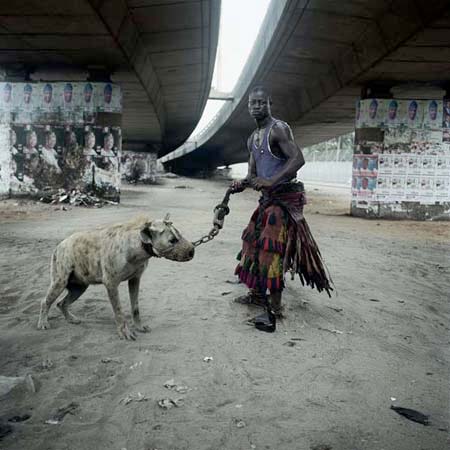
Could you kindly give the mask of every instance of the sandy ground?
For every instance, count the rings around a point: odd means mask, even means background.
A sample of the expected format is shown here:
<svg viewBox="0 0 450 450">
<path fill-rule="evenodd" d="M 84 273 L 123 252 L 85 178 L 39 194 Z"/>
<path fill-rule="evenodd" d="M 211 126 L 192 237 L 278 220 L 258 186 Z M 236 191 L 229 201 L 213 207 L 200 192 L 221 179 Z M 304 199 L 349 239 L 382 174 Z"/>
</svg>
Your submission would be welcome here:
<svg viewBox="0 0 450 450">
<path fill-rule="evenodd" d="M 246 320 L 260 311 L 232 303 L 232 298 L 246 291 L 242 285 L 235 284 L 233 275 L 240 234 L 256 204 L 257 194 L 250 191 L 233 197 L 224 230 L 212 243 L 199 247 L 192 263 L 151 260 L 141 285 L 141 314 L 153 332 L 140 335 L 136 343 L 118 340 L 110 306 L 103 286 L 90 287 L 72 309 L 84 322 L 79 325 L 68 325 L 55 307 L 50 312 L 51 330 L 37 331 L 39 303 L 49 283 L 48 263 L 54 245 L 72 232 L 127 219 L 145 210 L 157 219 L 170 211 L 175 225 L 192 241 L 211 229 L 212 209 L 225 192 L 224 182 L 173 179 L 160 186 L 129 188 L 123 192 L 122 205 L 95 209 L 74 208 L 66 212 L 47 205 L 35 205 L 12 200 L 0 202 L 0 376 L 33 375 L 38 389 L 35 395 L 18 391 L 0 402 L 0 416 L 3 421 L 15 415 L 31 414 L 29 421 L 13 424 L 13 431 L 0 442 L 1 449 L 175 450 L 181 449 L 434 450 L 448 449 L 450 312 L 448 302 L 450 283 L 450 224 L 372 221 L 347 217 L 349 198 L 346 189 L 308 185 L 309 203 L 305 213 L 336 283 L 338 295 L 330 299 L 289 280 L 285 295 L 287 317 L 271 335 L 247 325 Z M 432 425 L 427 427 L 407 420 L 389 409 L 392 404 L 416 409 L 430 415 Z M 44 424 L 58 409 L 76 401 L 78 408 L 58 425 Z M 181 405 L 165 411 L 156 404 L 161 398 L 184 399 Z M 169 378 L 189 389 L 180 393 L 163 387 Z M 125 404 L 123 398 L 140 393 L 146 399 Z M 125 284 L 121 289 L 123 306 L 130 310 Z"/>
</svg>

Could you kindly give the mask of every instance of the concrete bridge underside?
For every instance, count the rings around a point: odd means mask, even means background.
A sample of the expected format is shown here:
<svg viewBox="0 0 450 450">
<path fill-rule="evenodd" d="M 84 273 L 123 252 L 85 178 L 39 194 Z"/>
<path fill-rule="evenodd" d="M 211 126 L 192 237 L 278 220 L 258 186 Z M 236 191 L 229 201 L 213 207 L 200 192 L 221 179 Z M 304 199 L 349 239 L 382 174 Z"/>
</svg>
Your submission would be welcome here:
<svg viewBox="0 0 450 450">
<path fill-rule="evenodd" d="M 25 78 L 48 80 L 61 79 L 103 81 L 105 76 L 122 86 L 123 93 L 123 140 L 126 147 L 143 149 L 153 145 L 163 154 L 179 146 L 190 134 L 199 120 L 208 96 L 214 66 L 218 35 L 220 10 L 220 0 L 113 0 L 23 0 L 0 3 L 0 66 L 4 71 L 4 80 L 21 81 Z"/>
<path fill-rule="evenodd" d="M 332 0 L 287 0 L 269 41 L 270 15 L 277 13 L 273 1 L 252 53 L 265 52 L 257 67 L 246 66 L 235 96 L 234 104 L 224 108 L 230 111 L 218 118 L 216 128 L 208 133 L 206 141 L 199 140 L 196 148 L 181 149 L 164 163 L 175 171 L 189 172 L 248 160 L 245 141 L 254 126 L 248 115 L 246 105 L 249 85 L 265 84 L 273 94 L 273 114 L 291 123 L 298 142 L 304 147 L 351 131 L 354 127 L 355 104 L 364 86 L 382 90 L 393 85 L 412 82 L 427 82 L 444 86 L 450 78 L 450 2 L 443 0 L 382 0 L 378 1 L 362 0 L 339 2 Z M 253 63 L 251 56 L 248 63 Z"/>
</svg>

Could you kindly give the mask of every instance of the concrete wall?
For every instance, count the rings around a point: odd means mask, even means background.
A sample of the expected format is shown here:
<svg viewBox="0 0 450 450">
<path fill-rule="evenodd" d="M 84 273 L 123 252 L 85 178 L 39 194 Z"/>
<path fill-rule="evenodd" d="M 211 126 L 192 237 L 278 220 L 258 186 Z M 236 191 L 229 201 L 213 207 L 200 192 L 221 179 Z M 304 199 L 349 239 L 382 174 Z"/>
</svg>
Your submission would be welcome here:
<svg viewBox="0 0 450 450">
<path fill-rule="evenodd" d="M 358 102 L 356 116 L 355 150 L 353 160 L 352 200 L 351 209 L 353 215 L 368 217 L 407 218 L 421 220 L 433 218 L 450 218 L 450 101 L 439 99 L 416 100 L 417 99 L 368 99 Z"/>
<path fill-rule="evenodd" d="M 306 182 L 310 181 L 314 182 L 338 184 L 351 186 L 352 174 L 352 165 L 351 161 L 307 161 L 304 167 L 302 167 L 298 174 L 299 179 Z"/>
<path fill-rule="evenodd" d="M 101 196 L 118 200 L 120 192 L 120 177 L 119 172 L 121 144 L 121 92 L 118 86 L 107 83 L 66 82 L 46 83 L 5 83 L 0 83 L 0 161 L 1 169 L 0 194 L 19 195 L 40 195 L 44 190 L 69 189 L 79 189 L 85 191 L 92 191 Z"/>
</svg>

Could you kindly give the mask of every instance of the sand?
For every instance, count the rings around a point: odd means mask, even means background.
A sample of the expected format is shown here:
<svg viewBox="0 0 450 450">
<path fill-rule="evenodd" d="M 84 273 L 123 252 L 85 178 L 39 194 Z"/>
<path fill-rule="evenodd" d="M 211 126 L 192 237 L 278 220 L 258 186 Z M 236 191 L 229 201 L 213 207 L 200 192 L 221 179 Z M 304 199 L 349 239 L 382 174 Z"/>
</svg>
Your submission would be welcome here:
<svg viewBox="0 0 450 450">
<path fill-rule="evenodd" d="M 70 233 L 103 224 L 117 223 L 144 211 L 159 219 L 170 211 L 174 223 L 191 241 L 210 231 L 213 209 L 225 192 L 225 182 L 179 179 L 165 180 L 161 186 L 124 188 L 121 205 L 94 209 L 73 208 L 66 212 L 52 206 L 12 200 L 0 201 L 0 376 L 33 375 L 37 393 L 18 391 L 0 401 L 1 421 L 16 415 L 31 414 L 31 419 L 13 424 L 13 432 L 0 441 L 1 449 L 172 450 L 176 449 L 441 450 L 448 448 L 449 398 L 448 393 L 450 328 L 448 299 L 450 288 L 450 224 L 427 222 L 370 221 L 348 217 L 349 199 L 348 190 L 307 184 L 309 201 L 305 214 L 335 281 L 338 295 L 331 298 L 300 286 L 299 280 L 288 281 L 284 297 L 288 315 L 273 334 L 263 333 L 245 323 L 260 310 L 232 303 L 232 298 L 246 291 L 233 277 L 241 232 L 256 204 L 257 194 L 251 191 L 233 196 L 224 229 L 214 241 L 199 247 L 194 260 L 185 264 L 153 259 L 142 279 L 140 299 L 142 319 L 153 331 L 138 336 L 137 342 L 119 341 L 104 286 L 92 286 L 73 306 L 73 312 L 84 321 L 79 325 L 67 324 L 55 306 L 50 310 L 50 331 L 36 330 L 40 301 L 49 285 L 49 259 L 54 246 Z M 389 410 L 392 404 L 416 409 L 430 415 L 431 427 L 414 423 Z M 44 423 L 73 401 L 79 406 L 56 425 Z M 167 410 L 157 405 L 164 398 L 183 401 Z M 163 384 L 170 379 L 189 390 L 166 389 Z M 121 286 L 122 306 L 129 312 L 127 289 Z"/>
</svg>

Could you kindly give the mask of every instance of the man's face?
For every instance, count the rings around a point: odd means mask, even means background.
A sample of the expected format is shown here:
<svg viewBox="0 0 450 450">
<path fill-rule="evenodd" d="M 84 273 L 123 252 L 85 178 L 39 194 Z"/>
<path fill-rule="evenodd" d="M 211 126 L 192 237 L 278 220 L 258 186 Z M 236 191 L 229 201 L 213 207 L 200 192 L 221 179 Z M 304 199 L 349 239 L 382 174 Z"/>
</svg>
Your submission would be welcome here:
<svg viewBox="0 0 450 450">
<path fill-rule="evenodd" d="M 106 104 L 110 104 L 111 103 L 112 95 L 112 91 L 109 89 L 105 89 L 104 92 L 104 101 Z"/>
<path fill-rule="evenodd" d="M 56 136 L 54 132 L 50 133 L 47 139 L 46 146 L 47 149 L 54 149 L 54 148 L 56 144 Z"/>
<path fill-rule="evenodd" d="M 87 89 L 84 91 L 84 95 L 85 103 L 89 103 L 91 102 L 92 94 L 92 90 L 88 89 Z"/>
<path fill-rule="evenodd" d="M 397 106 L 393 105 L 392 104 L 389 108 L 388 115 L 390 120 L 394 120 L 396 117 L 397 110 Z"/>
<path fill-rule="evenodd" d="M 48 88 L 45 88 L 44 93 L 44 102 L 48 104 L 51 102 L 52 98 L 52 90 L 49 86 Z"/>
<path fill-rule="evenodd" d="M 11 89 L 10 85 L 6 85 L 4 88 L 3 97 L 3 99 L 5 103 L 9 103 L 11 99 Z"/>
<path fill-rule="evenodd" d="M 430 105 L 429 110 L 429 116 L 432 121 L 436 120 L 437 116 L 437 107 L 433 105 Z"/>
<path fill-rule="evenodd" d="M 363 178 L 362 181 L 362 187 L 363 189 L 367 189 L 368 187 L 368 180 L 367 178 Z"/>
<path fill-rule="evenodd" d="M 270 115 L 270 106 L 269 99 L 266 93 L 261 91 L 252 92 L 249 96 L 248 107 L 249 113 L 254 119 L 258 120 L 263 119 L 269 115 Z"/>
<path fill-rule="evenodd" d="M 369 111 L 369 116 L 371 119 L 375 119 L 377 112 L 377 103 L 373 102 L 370 104 Z"/>
<path fill-rule="evenodd" d="M 413 104 L 412 103 L 409 107 L 408 111 L 408 115 L 410 120 L 415 120 L 416 115 L 417 111 L 417 106 L 416 106 Z"/>
<path fill-rule="evenodd" d="M 86 143 L 86 147 L 90 149 L 94 148 L 95 144 L 95 137 L 94 133 L 89 133 L 87 134 Z"/>
<path fill-rule="evenodd" d="M 68 87 L 67 86 L 64 90 L 64 99 L 65 103 L 71 103 L 72 97 L 72 89 Z"/>
<path fill-rule="evenodd" d="M 31 90 L 27 90 L 25 91 L 24 92 L 24 102 L 25 104 L 29 104 L 31 100 Z"/>
<path fill-rule="evenodd" d="M 112 135 L 108 135 L 105 139 L 104 145 L 104 149 L 107 151 L 111 151 L 113 148 L 114 144 L 114 140 Z"/>
<path fill-rule="evenodd" d="M 27 143 L 28 148 L 33 148 L 36 146 L 37 142 L 37 136 L 35 132 L 30 132 L 28 136 Z"/>
</svg>

